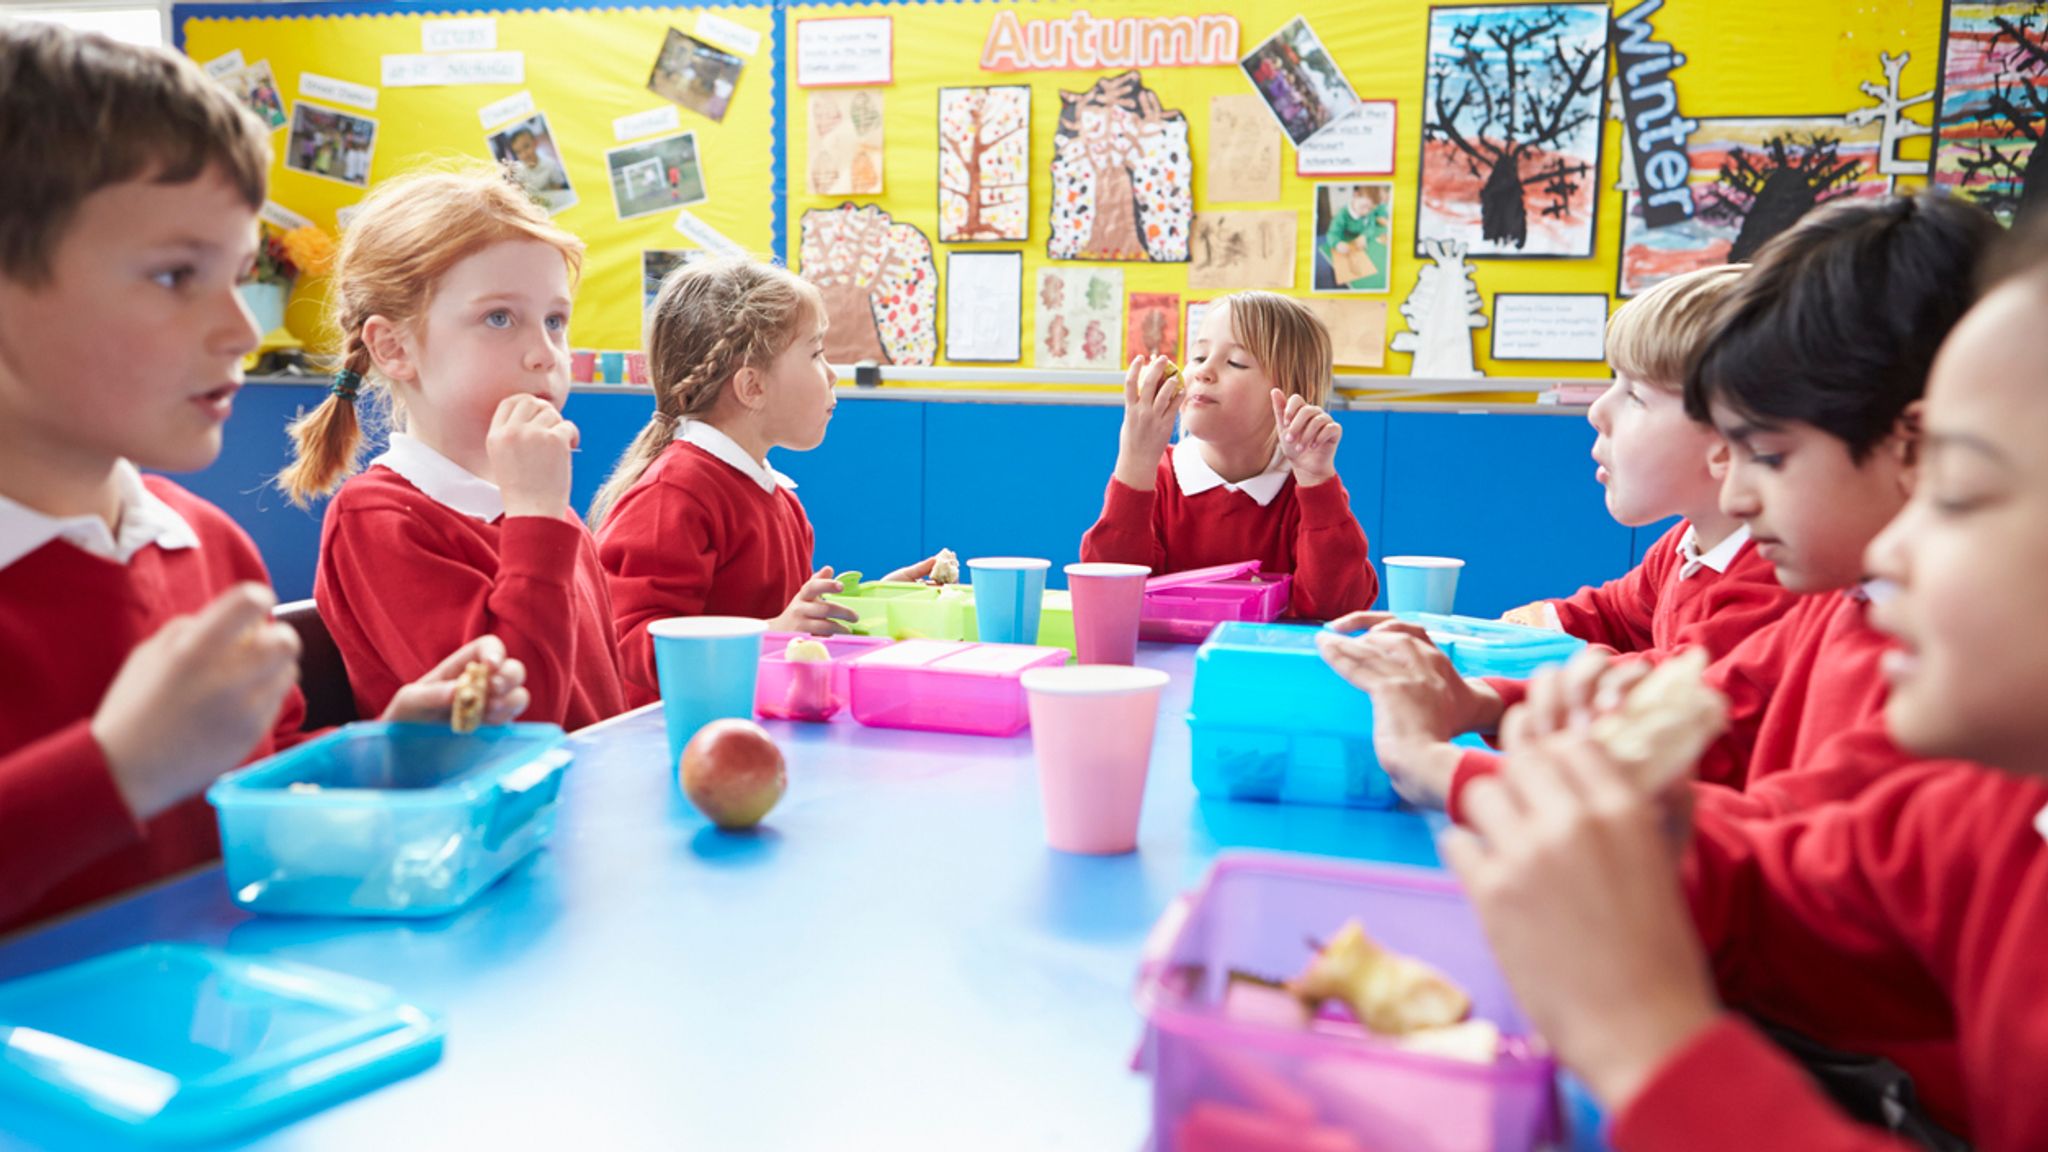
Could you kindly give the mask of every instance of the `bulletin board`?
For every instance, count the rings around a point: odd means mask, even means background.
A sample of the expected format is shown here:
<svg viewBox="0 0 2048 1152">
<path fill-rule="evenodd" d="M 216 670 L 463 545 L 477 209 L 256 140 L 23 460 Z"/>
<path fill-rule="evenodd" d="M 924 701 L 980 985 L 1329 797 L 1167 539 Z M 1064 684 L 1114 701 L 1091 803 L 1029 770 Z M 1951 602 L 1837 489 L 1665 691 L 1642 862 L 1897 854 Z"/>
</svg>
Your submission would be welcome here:
<svg viewBox="0 0 2048 1152">
<path fill-rule="evenodd" d="M 367 3 L 180 5 L 172 11 L 178 45 L 202 65 L 236 51 L 248 66 L 268 62 L 286 121 L 272 132 L 271 202 L 334 234 L 339 213 L 361 200 L 368 184 L 453 158 L 495 159 L 491 137 L 541 115 L 575 201 L 552 217 L 588 245 L 570 333 L 576 347 L 622 351 L 640 348 L 644 251 L 698 251 L 710 237 L 758 254 L 773 250 L 776 189 L 766 142 L 772 138 L 776 83 L 773 9 L 766 3 L 690 7 L 559 4 L 544 7 Z M 729 92 L 681 93 L 694 108 L 648 89 L 653 67 L 673 29 L 690 36 L 705 16 L 730 22 L 759 38 L 752 46 L 699 37 L 740 62 Z M 520 54 L 521 82 L 386 86 L 385 57 L 463 55 L 487 42 L 491 52 Z M 293 134 L 316 135 L 293 118 L 299 103 L 375 124 L 366 171 L 352 170 L 346 157 L 321 162 L 291 153 Z M 325 346 L 322 280 L 301 278 L 287 313 L 287 324 L 303 339 Z M 698 182 L 679 170 L 675 187 L 664 189 L 671 169 L 687 169 L 684 146 L 670 138 L 691 132 Z M 616 164 L 634 183 L 623 203 L 616 199 L 609 153 L 620 151 Z M 711 231 L 694 239 L 676 230 L 682 210 Z"/>
</svg>

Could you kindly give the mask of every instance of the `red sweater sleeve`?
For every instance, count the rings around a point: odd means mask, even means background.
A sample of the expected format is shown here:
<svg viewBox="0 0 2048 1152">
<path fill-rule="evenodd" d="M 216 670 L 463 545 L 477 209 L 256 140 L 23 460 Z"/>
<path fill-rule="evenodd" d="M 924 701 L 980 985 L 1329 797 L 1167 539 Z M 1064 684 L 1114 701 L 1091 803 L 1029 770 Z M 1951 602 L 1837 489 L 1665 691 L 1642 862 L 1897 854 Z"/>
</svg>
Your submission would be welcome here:
<svg viewBox="0 0 2048 1152">
<path fill-rule="evenodd" d="M 100 746 L 91 734 L 89 719 L 82 719 L 0 757 L 0 925 L 9 924 L 33 906 L 57 884 L 113 850 L 139 841 L 144 833 L 121 794 Z"/>
<path fill-rule="evenodd" d="M 630 704 L 658 698 L 658 680 L 647 625 L 655 619 L 703 614 L 721 558 L 716 516 L 708 505 L 669 483 L 648 483 L 629 492 L 604 523 L 598 551 L 607 576 Z"/>
<path fill-rule="evenodd" d="M 516 515 L 501 520 L 495 575 L 464 561 L 425 521 L 401 508 L 376 504 L 358 509 L 332 508 L 328 515 L 343 517 L 323 554 L 323 570 L 336 603 L 346 606 L 351 623 L 335 629 L 338 643 L 349 633 L 368 648 L 368 663 L 376 670 L 365 675 L 349 660 L 360 713 L 380 715 L 397 689 L 427 673 L 461 645 L 483 634 L 495 634 L 504 642 L 508 655 L 524 663 L 531 704 L 522 719 L 563 724 L 570 698 L 570 679 L 576 664 L 574 575 L 584 527 L 569 519 Z M 343 643 L 344 659 L 354 656 Z"/>
<path fill-rule="evenodd" d="M 1292 485 L 1300 518 L 1293 550 L 1296 560 L 1291 597 L 1291 612 L 1298 618 L 1314 620 L 1329 619 L 1372 606 L 1380 585 L 1368 555 L 1368 541 L 1361 525 L 1350 509 L 1348 494 L 1338 476 L 1322 483 L 1308 488 Z"/>
<path fill-rule="evenodd" d="M 1102 512 L 1097 521 L 1083 536 L 1080 549 L 1083 561 L 1143 564 L 1157 574 L 1165 571 L 1166 553 L 1160 521 L 1158 492 L 1134 489 L 1112 477 L 1108 483 Z M 1156 483 L 1172 483 L 1171 473 L 1163 467 Z"/>
<path fill-rule="evenodd" d="M 1651 547 L 1643 562 L 1622 576 L 1594 587 L 1587 587 L 1565 599 L 1551 601 L 1563 631 L 1588 642 L 1622 652 L 1640 651 L 1654 646 L 1653 623 L 1660 595 L 1669 581 L 1677 540 L 1686 527 L 1683 522 L 1671 529 Z"/>
</svg>

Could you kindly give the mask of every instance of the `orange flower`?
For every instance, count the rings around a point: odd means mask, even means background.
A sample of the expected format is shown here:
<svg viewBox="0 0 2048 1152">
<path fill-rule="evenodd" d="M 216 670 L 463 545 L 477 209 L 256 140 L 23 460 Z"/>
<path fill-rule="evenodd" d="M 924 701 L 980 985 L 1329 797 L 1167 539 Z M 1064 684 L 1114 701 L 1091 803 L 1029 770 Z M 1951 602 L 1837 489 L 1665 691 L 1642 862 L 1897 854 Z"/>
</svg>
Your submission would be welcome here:
<svg viewBox="0 0 2048 1152">
<path fill-rule="evenodd" d="M 304 273 L 317 276 L 324 275 L 330 270 L 336 254 L 336 245 L 333 239 L 317 227 L 309 225 L 283 233 L 280 241 L 291 262 Z"/>
</svg>

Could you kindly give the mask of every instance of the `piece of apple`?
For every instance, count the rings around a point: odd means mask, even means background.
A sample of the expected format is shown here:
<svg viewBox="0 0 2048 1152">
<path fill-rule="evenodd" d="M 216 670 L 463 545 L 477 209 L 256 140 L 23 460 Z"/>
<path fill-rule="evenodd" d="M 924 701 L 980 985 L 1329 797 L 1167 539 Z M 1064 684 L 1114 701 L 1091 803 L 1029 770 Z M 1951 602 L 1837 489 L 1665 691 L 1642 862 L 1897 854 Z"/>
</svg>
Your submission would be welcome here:
<svg viewBox="0 0 2048 1152">
<path fill-rule="evenodd" d="M 1379 1034 L 1394 1035 L 1454 1024 L 1466 1018 L 1471 1008 L 1470 995 L 1447 977 L 1420 960 L 1390 952 L 1369 939 L 1356 921 L 1350 921 L 1322 946 L 1305 970 L 1288 984 L 1293 993 L 1313 1004 L 1329 999 L 1342 1000 L 1362 1025 Z"/>
</svg>

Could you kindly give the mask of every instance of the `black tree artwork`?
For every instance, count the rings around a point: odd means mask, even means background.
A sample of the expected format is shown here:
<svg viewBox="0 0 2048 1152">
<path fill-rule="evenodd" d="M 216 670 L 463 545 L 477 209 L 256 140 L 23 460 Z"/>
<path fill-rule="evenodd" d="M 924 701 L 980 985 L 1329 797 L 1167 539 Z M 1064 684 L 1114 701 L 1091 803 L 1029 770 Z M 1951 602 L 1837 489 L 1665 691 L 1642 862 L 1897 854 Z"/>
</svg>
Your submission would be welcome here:
<svg viewBox="0 0 2048 1152">
<path fill-rule="evenodd" d="M 1975 200 L 2001 217 L 2016 220 L 2036 214 L 2048 197 L 2048 112 L 2048 0 L 2038 0 L 2026 12 L 1991 16 L 1986 58 L 1995 71 L 1983 101 L 1958 117 L 1995 126 L 1991 137 L 1964 141 L 1954 162 Z M 2013 147 L 2013 140 L 2031 143 Z"/>
<path fill-rule="evenodd" d="M 1451 145 L 1471 174 L 1482 182 L 1480 196 L 1483 240 L 1520 249 L 1527 244 L 1531 188 L 1548 198 L 1538 210 L 1549 217 L 1568 217 L 1581 181 L 1595 175 L 1591 164 L 1549 151 L 1600 117 L 1606 43 L 1572 43 L 1565 12 L 1547 7 L 1508 19 L 1475 19 L 1458 23 L 1450 34 L 1456 57 L 1432 64 L 1430 83 L 1433 98 L 1425 113 L 1424 139 Z"/>
<path fill-rule="evenodd" d="M 1759 153 L 1737 146 L 1726 156 L 1714 184 L 1706 190 L 1700 214 L 1709 220 L 1740 225 L 1728 258 L 1730 263 L 1748 262 L 1763 245 L 1823 202 L 1851 192 L 1863 166 L 1856 157 L 1841 158 L 1839 138 L 1824 133 L 1786 134 L 1767 137 Z"/>
</svg>

